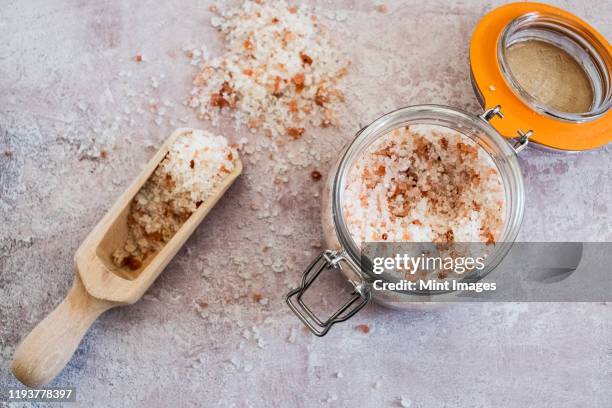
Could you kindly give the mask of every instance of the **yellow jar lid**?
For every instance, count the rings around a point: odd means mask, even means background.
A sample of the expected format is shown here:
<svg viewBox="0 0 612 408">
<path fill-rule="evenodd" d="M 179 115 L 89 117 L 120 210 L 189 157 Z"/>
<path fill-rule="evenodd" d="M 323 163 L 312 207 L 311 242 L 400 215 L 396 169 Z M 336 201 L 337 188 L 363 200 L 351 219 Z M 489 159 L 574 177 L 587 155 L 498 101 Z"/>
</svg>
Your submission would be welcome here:
<svg viewBox="0 0 612 408">
<path fill-rule="evenodd" d="M 498 132 L 507 137 L 514 138 L 519 130 L 524 132 L 533 131 L 529 141 L 557 150 L 576 151 L 592 149 L 606 144 L 612 140 L 612 110 L 610 109 L 590 120 L 580 121 L 565 120 L 537 110 L 518 95 L 516 90 L 512 87 L 502 69 L 498 49 L 504 31 L 513 21 L 528 14 L 533 15 L 551 16 L 563 20 L 576 27 L 591 41 L 596 42 L 604 53 L 607 62 L 612 64 L 612 49 L 606 39 L 592 27 L 574 15 L 558 8 L 539 3 L 522 2 L 509 4 L 498 8 L 486 15 L 477 26 L 472 39 L 470 49 L 470 62 L 472 78 L 482 100 L 483 107 L 488 110 L 500 104 L 504 117 L 495 117 L 491 119 L 491 124 Z M 609 79 L 612 75 L 609 70 L 604 73 Z"/>
</svg>

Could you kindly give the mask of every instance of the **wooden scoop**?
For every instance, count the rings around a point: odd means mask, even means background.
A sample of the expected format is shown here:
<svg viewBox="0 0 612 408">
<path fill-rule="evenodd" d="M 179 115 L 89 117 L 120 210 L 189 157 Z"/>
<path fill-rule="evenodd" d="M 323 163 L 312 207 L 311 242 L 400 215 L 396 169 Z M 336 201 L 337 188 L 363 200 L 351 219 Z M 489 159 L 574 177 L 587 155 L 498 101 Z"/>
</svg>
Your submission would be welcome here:
<svg viewBox="0 0 612 408">
<path fill-rule="evenodd" d="M 78 249 L 75 255 L 75 277 L 73 285 L 65 299 L 41 322 L 27 336 L 16 349 L 11 369 L 15 377 L 27 386 L 38 387 L 51 381 L 69 361 L 87 330 L 100 314 L 113 307 L 135 303 L 145 292 L 224 193 L 241 173 L 242 165 L 239 158 L 235 158 L 235 168 L 216 188 L 210 198 L 203 202 L 159 252 L 149 255 L 141 267 L 135 272 L 126 267 L 118 268 L 111 259 L 113 252 L 124 245 L 128 234 L 127 220 L 133 198 L 154 171 L 178 136 L 191 129 L 178 129 L 168 139 L 135 180 L 93 230 Z"/>
</svg>

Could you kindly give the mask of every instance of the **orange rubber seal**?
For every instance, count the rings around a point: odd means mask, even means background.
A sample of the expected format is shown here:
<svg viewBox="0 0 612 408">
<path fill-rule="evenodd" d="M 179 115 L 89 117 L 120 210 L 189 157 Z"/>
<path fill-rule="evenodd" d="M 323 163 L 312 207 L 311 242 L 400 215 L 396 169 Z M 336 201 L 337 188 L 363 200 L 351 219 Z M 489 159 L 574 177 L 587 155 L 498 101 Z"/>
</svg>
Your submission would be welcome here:
<svg viewBox="0 0 612 408">
<path fill-rule="evenodd" d="M 529 13 L 549 14 L 568 20 L 582 28 L 604 45 L 607 51 L 612 55 L 612 49 L 606 39 L 588 24 L 572 14 L 558 8 L 539 3 L 526 2 L 509 4 L 498 8 L 486 15 L 479 23 L 473 35 L 470 47 L 470 62 L 472 77 L 486 110 L 500 105 L 505 118 L 495 118 L 491 120 L 492 126 L 505 137 L 515 138 L 518 130 L 533 131 L 530 141 L 558 150 L 573 151 L 587 150 L 599 147 L 612 141 L 612 109 L 599 117 L 587 122 L 577 123 L 563 121 L 536 111 L 517 96 L 505 79 L 499 64 L 497 52 L 498 42 L 506 26 L 517 18 Z"/>
</svg>

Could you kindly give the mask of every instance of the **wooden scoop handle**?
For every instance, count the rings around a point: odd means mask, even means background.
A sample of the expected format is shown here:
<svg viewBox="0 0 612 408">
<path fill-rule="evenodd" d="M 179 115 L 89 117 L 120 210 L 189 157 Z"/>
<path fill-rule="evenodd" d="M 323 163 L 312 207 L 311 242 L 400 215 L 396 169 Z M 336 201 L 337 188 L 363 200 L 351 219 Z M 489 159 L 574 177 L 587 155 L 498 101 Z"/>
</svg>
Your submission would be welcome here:
<svg viewBox="0 0 612 408">
<path fill-rule="evenodd" d="M 63 368 L 71 358 L 84 335 L 96 318 L 107 310 L 117 305 L 116 303 L 100 300 L 89 295 L 77 273 L 72 287 L 64 300 L 42 321 L 29 333 L 16 349 L 11 368 L 16 378 L 24 384 L 30 387 L 38 387 L 51 381 Z"/>
</svg>

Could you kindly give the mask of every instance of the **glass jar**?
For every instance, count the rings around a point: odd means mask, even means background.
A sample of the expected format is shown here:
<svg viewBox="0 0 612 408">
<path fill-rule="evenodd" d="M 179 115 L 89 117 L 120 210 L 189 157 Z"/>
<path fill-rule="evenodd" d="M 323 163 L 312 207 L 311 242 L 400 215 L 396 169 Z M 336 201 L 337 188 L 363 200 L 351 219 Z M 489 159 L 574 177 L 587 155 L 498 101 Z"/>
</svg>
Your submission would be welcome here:
<svg viewBox="0 0 612 408">
<path fill-rule="evenodd" d="M 424 298 L 413 292 L 373 289 L 373 281 L 384 277 L 373 273 L 367 257 L 361 258 L 360 249 L 351 236 L 342 213 L 345 187 L 350 170 L 370 145 L 389 132 L 404 126 L 420 124 L 444 126 L 469 137 L 487 153 L 497 168 L 502 180 L 506 200 L 504 229 L 480 277 L 484 276 L 496 267 L 508 252 L 519 231 L 524 212 L 525 192 L 517 155 L 528 143 L 556 151 L 569 152 L 593 149 L 612 141 L 612 50 L 605 38 L 585 22 L 568 12 L 546 4 L 522 2 L 504 5 L 487 14 L 476 27 L 470 47 L 470 71 L 473 88 L 485 112 L 478 116 L 448 106 L 422 105 L 405 107 L 382 116 L 358 132 L 355 138 L 345 149 L 331 169 L 323 191 L 322 222 L 327 249 L 314 260 L 304 273 L 299 287 L 289 292 L 286 298 L 287 304 L 316 336 L 324 336 L 333 324 L 347 320 L 372 300 L 387 306 L 399 308 L 412 307 Z M 543 41 L 553 45 L 572 56 L 584 70 L 592 88 L 593 99 L 588 112 L 569 113 L 557 111 L 541 103 L 521 87 L 509 68 L 506 58 L 506 50 L 514 44 L 526 40 Z M 321 320 L 303 301 L 303 295 L 321 273 L 332 269 L 339 269 L 352 285 L 353 291 L 350 298 L 330 317 Z M 507 139 L 515 140 L 512 144 Z"/>
<path fill-rule="evenodd" d="M 476 116 L 453 108 L 436 105 L 419 105 L 402 108 L 382 116 L 361 130 L 332 167 L 323 190 L 322 221 L 326 249 L 305 272 L 301 286 L 290 293 L 286 299 L 290 307 L 314 333 L 323 336 L 333 324 L 347 319 L 368 303 L 371 299 L 386 306 L 397 308 L 413 307 L 415 302 L 423 301 L 417 295 L 405 291 L 373 290 L 372 281 L 381 279 L 380 275 L 373 274 L 372 269 L 361 262 L 361 250 L 348 231 L 343 214 L 344 195 L 348 175 L 354 164 L 363 157 L 363 153 L 373 142 L 395 129 L 416 124 L 436 125 L 450 128 L 470 138 L 488 154 L 499 171 L 505 192 L 506 209 L 504 229 L 492 255 L 489 259 L 483 276 L 492 270 L 504 257 L 518 234 L 523 216 L 525 196 L 522 174 L 516 155 L 528 140 L 519 141 L 513 148 L 490 124 L 489 120 L 500 112 L 498 107 L 480 116 Z M 302 295 L 322 271 L 335 268 L 340 270 L 354 287 L 351 297 L 341 308 L 328 319 L 322 321 L 302 300 Z"/>
<path fill-rule="evenodd" d="M 527 105 L 540 114 L 564 121 L 576 123 L 587 122 L 598 118 L 607 113 L 612 105 L 612 79 L 610 75 L 612 68 L 612 59 L 604 44 L 596 38 L 590 35 L 586 29 L 574 21 L 552 14 L 534 12 L 516 18 L 504 29 L 498 42 L 497 57 L 502 72 L 506 81 L 517 96 Z M 589 109 L 584 112 L 569 113 L 560 111 L 548 106 L 532 96 L 521 85 L 513 73 L 507 58 L 508 49 L 512 46 L 527 41 L 538 41 L 550 44 L 574 57 L 583 70 L 591 85 L 592 101 Z"/>
<path fill-rule="evenodd" d="M 504 119 L 493 119 L 492 124 L 501 135 L 514 135 L 517 129 L 531 129 L 530 145 L 558 152 L 573 152 L 595 149 L 612 141 L 612 48 L 607 40 L 586 22 L 566 11 L 546 4 L 523 2 L 508 4 L 495 9 L 481 19 L 473 34 L 469 52 L 471 80 L 476 95 L 484 109 L 500 105 L 505 115 Z M 521 86 L 511 68 L 507 57 L 508 51 L 512 46 L 525 41 L 543 42 L 556 48 L 572 57 L 585 75 L 591 88 L 592 101 L 588 110 L 574 113 L 562 112 L 548 106 Z M 527 69 L 538 64 L 528 64 Z"/>
</svg>

